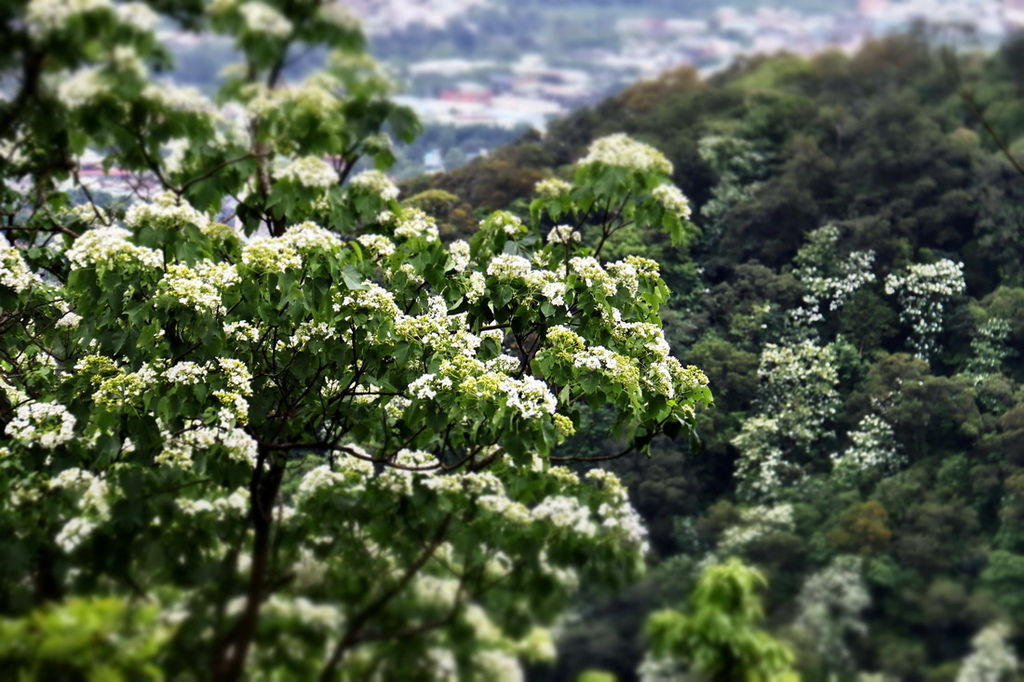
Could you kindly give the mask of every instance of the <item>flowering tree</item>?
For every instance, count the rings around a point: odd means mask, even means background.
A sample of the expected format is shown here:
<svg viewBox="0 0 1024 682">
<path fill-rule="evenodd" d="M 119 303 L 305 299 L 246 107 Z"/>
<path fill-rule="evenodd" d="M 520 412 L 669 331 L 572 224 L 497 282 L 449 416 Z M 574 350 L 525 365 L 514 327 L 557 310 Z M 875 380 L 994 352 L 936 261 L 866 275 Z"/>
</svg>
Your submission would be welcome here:
<svg viewBox="0 0 1024 682">
<path fill-rule="evenodd" d="M 938 351 L 938 336 L 942 330 L 944 318 L 943 306 L 962 294 L 966 287 L 963 275 L 963 263 L 942 259 L 930 264 L 920 263 L 911 264 L 904 274 L 891 273 L 885 280 L 885 293 L 896 296 L 901 304 L 900 321 L 912 328 L 909 343 L 916 356 L 927 359 Z"/>
<path fill-rule="evenodd" d="M 837 248 L 840 237 L 840 230 L 833 225 L 828 225 L 809 233 L 806 244 L 799 250 L 794 259 L 795 267 L 793 274 L 804 287 L 803 305 L 792 312 L 794 323 L 803 334 L 813 334 L 814 326 L 825 320 L 825 314 L 839 310 L 857 290 L 873 281 L 875 276 L 872 270 L 875 255 L 873 251 L 854 251 L 842 257 Z"/>
<path fill-rule="evenodd" d="M 732 442 L 741 455 L 737 465 L 737 475 L 745 495 L 755 499 L 770 498 L 785 487 L 799 482 L 806 473 L 805 466 L 813 463 L 816 446 L 834 436 L 831 426 L 840 404 L 839 392 L 838 343 L 819 345 L 810 339 L 788 345 L 767 344 L 762 351 L 758 374 L 760 380 L 758 413 L 747 419 Z"/>
<path fill-rule="evenodd" d="M 571 181 L 546 180 L 526 222 L 506 212 L 487 217 L 471 240 L 442 244 L 433 218 L 398 202 L 398 189 L 379 171 L 352 172 L 363 157 L 386 166 L 391 154 L 384 128 L 406 138 L 416 131 L 411 113 L 387 102 L 383 77 L 363 53 L 358 26 L 338 5 L 309 0 L 195 3 L 32 0 L 4 8 L 11 49 L 0 63 L 21 84 L 13 99 L 0 104 L 0 210 L 7 242 L 0 251 L 0 462 L 0 661 L 33 677 L 276 679 L 519 679 L 519 658 L 545 659 L 553 654 L 548 624 L 582 581 L 614 582 L 642 569 L 646 533 L 617 478 L 601 469 L 575 474 L 558 448 L 588 406 L 608 406 L 618 414 L 616 435 L 641 451 L 655 434 L 691 430 L 695 408 L 711 401 L 705 376 L 671 357 L 658 313 L 668 294 L 655 263 L 635 257 L 602 264 L 599 255 L 608 236 L 638 224 L 663 226 L 679 242 L 692 232 L 686 198 L 667 180 L 672 168 L 660 152 L 620 135 L 597 141 Z M 150 77 L 169 60 L 152 31 L 160 21 L 230 35 L 243 62 L 226 72 L 216 105 L 199 94 Z M 81 174 L 88 153 L 126 174 L 134 192 L 125 202 L 102 202 Z M 293 54 L 327 47 L 326 68 L 299 80 L 284 75 Z"/>
</svg>

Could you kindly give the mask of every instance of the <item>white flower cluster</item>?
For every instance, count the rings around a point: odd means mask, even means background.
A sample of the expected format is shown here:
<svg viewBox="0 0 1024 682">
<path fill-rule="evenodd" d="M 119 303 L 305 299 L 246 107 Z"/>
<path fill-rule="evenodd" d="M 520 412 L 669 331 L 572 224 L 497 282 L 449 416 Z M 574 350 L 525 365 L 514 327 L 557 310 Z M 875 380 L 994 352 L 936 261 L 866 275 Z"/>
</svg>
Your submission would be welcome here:
<svg viewBox="0 0 1024 682">
<path fill-rule="evenodd" d="M 911 264 L 903 275 L 891 274 L 885 279 L 885 293 L 897 296 L 901 304 L 900 321 L 911 326 L 910 346 L 918 357 L 928 359 L 937 349 L 937 337 L 942 329 L 944 304 L 963 293 L 966 287 L 963 275 L 963 263 L 957 263 L 944 258 L 932 264 Z"/>
<path fill-rule="evenodd" d="M 74 436 L 74 430 L 77 419 L 62 405 L 55 402 L 44 402 L 32 401 L 16 407 L 14 416 L 4 429 L 7 435 L 26 445 L 52 450 L 70 441 Z"/>
<path fill-rule="evenodd" d="M 112 225 L 112 219 L 108 210 L 103 207 L 91 202 L 85 202 L 64 210 L 62 214 L 92 226 L 94 223 L 99 222 L 105 225 Z"/>
<path fill-rule="evenodd" d="M 597 259 L 588 256 L 586 257 L 574 257 L 568 262 L 572 272 L 582 279 L 588 287 L 597 288 L 606 296 L 614 296 L 618 290 L 615 280 L 606 272 Z"/>
<path fill-rule="evenodd" d="M 834 418 L 840 404 L 840 398 L 837 389 L 839 380 L 834 345 L 820 346 L 809 340 L 783 346 L 768 343 L 763 349 L 758 374 L 761 381 L 758 413 L 747 420 L 732 442 L 741 452 L 737 476 L 751 492 L 758 496 L 770 496 L 782 485 L 800 476 L 801 469 L 791 459 L 810 455 L 814 445 L 831 435 L 828 426 Z M 783 449 L 791 457 L 788 461 L 783 456 Z"/>
<path fill-rule="evenodd" d="M 293 25 L 291 21 L 271 6 L 259 0 L 250 0 L 240 5 L 238 9 L 244 20 L 247 28 L 250 32 L 266 34 L 278 38 L 285 38 L 293 31 Z"/>
<path fill-rule="evenodd" d="M 365 489 L 366 483 L 374 474 L 374 467 L 372 463 L 363 459 L 352 456 L 342 455 L 338 460 L 333 468 L 327 464 L 321 465 L 310 470 L 303 477 L 299 485 L 297 493 L 299 500 L 309 499 L 322 490 L 338 489 L 348 492 L 357 492 Z"/>
<path fill-rule="evenodd" d="M 476 271 L 472 271 L 469 276 L 467 283 L 466 297 L 469 303 L 476 303 L 483 297 L 486 291 L 486 279 L 483 273 Z"/>
<path fill-rule="evenodd" d="M 109 487 L 105 479 L 101 476 L 97 476 L 86 470 L 78 468 L 71 468 L 63 471 L 49 481 L 50 489 L 58 489 L 71 490 L 79 495 L 78 506 L 81 512 L 94 514 L 101 518 L 108 518 L 110 512 Z"/>
<path fill-rule="evenodd" d="M 394 236 L 398 238 L 414 239 L 420 238 L 430 242 L 437 241 L 439 237 L 436 221 L 420 209 L 412 208 L 404 208 L 395 219 Z"/>
<path fill-rule="evenodd" d="M 113 9 L 112 3 L 108 0 L 31 0 L 25 9 L 25 23 L 32 35 L 38 38 L 65 28 L 69 21 L 82 14 L 93 12 Z"/>
<path fill-rule="evenodd" d="M 813 642 L 817 652 L 824 660 L 828 660 L 839 666 L 848 665 L 851 661 L 846 641 L 849 635 L 862 635 L 866 630 L 861 614 L 870 604 L 870 597 L 862 574 L 862 560 L 858 557 L 837 557 L 828 567 L 810 576 L 803 585 L 797 599 L 799 613 L 794 626 Z"/>
<path fill-rule="evenodd" d="M 526 233 L 528 228 L 519 217 L 507 211 L 496 211 L 480 222 L 479 228 L 483 231 L 500 232 L 509 237 L 516 238 Z"/>
<path fill-rule="evenodd" d="M 598 514 L 603 517 L 602 528 L 619 533 L 627 544 L 637 548 L 641 557 L 649 551 L 648 532 L 641 516 L 628 500 L 628 490 L 614 473 L 601 469 L 594 469 L 586 473 L 586 478 L 599 484 L 610 498 L 610 502 L 603 502 L 598 509 Z"/>
<path fill-rule="evenodd" d="M 399 318 L 402 314 L 395 301 L 394 294 L 373 282 L 365 285 L 364 289 L 353 291 L 343 296 L 338 296 L 333 306 L 334 312 L 340 312 L 345 308 L 359 309 L 383 313 L 385 317 L 395 320 Z"/>
<path fill-rule="evenodd" d="M 417 601 L 425 605 L 435 608 L 450 608 L 455 602 L 460 589 L 459 580 L 420 573 L 415 578 L 411 586 L 411 591 Z"/>
<path fill-rule="evenodd" d="M 674 185 L 666 183 L 658 186 L 652 192 L 653 198 L 667 211 L 674 214 L 682 220 L 689 220 L 691 216 L 691 208 L 688 199 L 679 188 Z"/>
<path fill-rule="evenodd" d="M 385 201 L 391 201 L 397 199 L 399 195 L 399 189 L 385 174 L 377 170 L 368 170 L 360 173 L 353 177 L 351 181 L 351 185 L 360 188 L 377 195 Z"/>
<path fill-rule="evenodd" d="M 118 45 L 111 51 L 110 64 L 119 76 L 132 76 L 142 79 L 148 77 L 148 70 L 142 58 L 134 47 L 126 45 Z"/>
<path fill-rule="evenodd" d="M 628 168 L 643 171 L 656 171 L 670 176 L 673 171 L 673 165 L 664 155 L 652 146 L 637 141 L 622 133 L 619 133 L 600 138 L 591 143 L 587 155 L 578 162 L 579 166 L 594 163 L 602 163 L 606 165 Z"/>
<path fill-rule="evenodd" d="M 963 660 L 955 682 L 998 682 L 1002 680 L 1014 678 L 1018 672 L 1018 659 L 1014 650 L 1009 641 L 1011 634 L 1010 628 L 1005 624 L 998 622 L 986 626 L 972 640 L 972 652 Z"/>
<path fill-rule="evenodd" d="M 491 682 L 524 682 L 525 678 L 523 671 L 518 661 L 514 656 L 496 649 L 484 649 L 474 654 L 474 664 L 479 674 L 479 679 Z"/>
<path fill-rule="evenodd" d="M 971 342 L 971 348 L 973 356 L 967 363 L 967 372 L 977 377 L 1001 372 L 1004 361 L 1015 351 L 1006 344 L 1012 332 L 1010 321 L 1004 318 L 992 317 L 979 326 L 976 335 Z"/>
<path fill-rule="evenodd" d="M 407 496 L 412 494 L 414 481 L 421 480 L 424 476 L 433 477 L 435 471 L 442 465 L 431 452 L 402 449 L 394 457 L 389 464 L 376 478 L 376 483 L 382 488 L 394 494 Z"/>
<path fill-rule="evenodd" d="M 255 270 L 261 272 L 282 272 L 303 266 L 303 255 L 333 251 L 342 246 L 343 242 L 338 235 L 310 221 L 290 226 L 281 237 L 256 237 L 245 243 L 242 248 L 242 263 Z"/>
<path fill-rule="evenodd" d="M 228 495 L 214 498 L 212 501 L 208 499 L 195 499 L 179 498 L 176 504 L 183 513 L 192 517 L 201 514 L 213 514 L 220 518 L 231 516 L 241 516 L 248 512 L 250 507 L 250 491 L 245 487 L 238 487 Z"/>
<path fill-rule="evenodd" d="M 70 109 L 78 108 L 92 101 L 108 90 L 108 86 L 97 67 L 83 67 L 62 78 L 56 88 L 57 99 Z"/>
<path fill-rule="evenodd" d="M 15 293 L 19 293 L 42 281 L 39 276 L 30 270 L 19 249 L 11 247 L 0 247 L 0 286 L 5 286 L 12 289 Z"/>
<path fill-rule="evenodd" d="M 553 244 L 564 244 L 579 243 L 582 238 L 581 234 L 569 225 L 559 225 L 552 228 L 547 235 L 547 242 Z"/>
<path fill-rule="evenodd" d="M 633 297 L 638 295 L 640 283 L 640 277 L 635 265 L 628 261 L 624 260 L 620 260 L 612 263 L 608 263 L 605 267 L 608 273 L 610 273 L 616 286 L 624 289 Z"/>
<path fill-rule="evenodd" d="M 513 281 L 525 278 L 532 272 L 532 263 L 527 259 L 518 255 L 504 253 L 494 256 L 488 265 L 486 274 L 500 281 Z"/>
<path fill-rule="evenodd" d="M 260 338 L 260 330 L 249 321 L 241 320 L 224 324 L 224 332 L 227 337 L 236 341 L 254 343 L 258 342 Z"/>
<path fill-rule="evenodd" d="M 101 227 L 88 230 L 77 238 L 66 254 L 72 270 L 91 267 L 101 270 L 123 266 L 139 266 L 149 268 L 162 268 L 164 260 L 161 252 L 145 247 L 138 246 L 130 242 L 131 233 L 120 227 Z"/>
<path fill-rule="evenodd" d="M 144 98 L 173 111 L 205 112 L 212 113 L 216 111 L 216 107 L 212 101 L 201 93 L 198 89 L 192 86 L 180 86 L 167 81 L 147 84 L 142 93 Z"/>
<path fill-rule="evenodd" d="M 239 276 L 234 266 L 223 262 L 215 263 L 209 260 L 202 260 L 192 267 L 179 263 L 169 264 L 159 284 L 159 290 L 182 305 L 202 314 L 221 315 L 226 314 L 226 309 L 222 302 L 222 296 L 225 290 L 239 282 Z"/>
<path fill-rule="evenodd" d="M 144 362 L 137 371 L 131 372 L 123 371 L 111 358 L 101 355 L 92 355 L 82 358 L 73 368 L 97 387 L 92 396 L 93 401 L 109 409 L 114 409 L 138 401 L 145 392 L 157 385 L 160 375 L 158 368 Z"/>
<path fill-rule="evenodd" d="M 714 553 L 718 557 L 726 557 L 740 553 L 752 544 L 771 534 L 792 531 L 794 527 L 793 507 L 787 503 L 771 506 L 758 505 L 746 508 L 741 511 L 739 522 L 724 531 L 717 542 Z"/>
<path fill-rule="evenodd" d="M 638 667 L 636 672 L 639 682 L 676 682 L 687 677 L 687 667 L 685 662 L 671 656 L 658 657 L 652 652 L 647 652 Z"/>
<path fill-rule="evenodd" d="M 574 497 L 559 495 L 555 495 L 546 498 L 532 509 L 530 513 L 533 520 L 547 522 L 559 528 L 567 529 L 580 536 L 587 538 L 592 538 L 597 534 L 598 526 L 591 518 L 591 510 Z"/>
<path fill-rule="evenodd" d="M 631 358 L 614 352 L 602 346 L 594 346 L 576 352 L 571 358 L 573 367 L 603 373 L 615 382 L 624 386 L 636 386 L 639 380 L 639 372 L 637 366 Z"/>
<path fill-rule="evenodd" d="M 502 373 L 487 372 L 477 376 L 466 377 L 458 387 L 463 393 L 483 399 L 502 399 L 505 405 L 519 413 L 520 417 L 527 420 L 547 415 L 553 415 L 557 405 L 557 400 L 543 381 L 528 376 L 518 380 Z"/>
<path fill-rule="evenodd" d="M 209 217 L 195 209 L 188 202 L 171 192 L 162 192 L 154 196 L 150 202 L 136 202 L 130 207 L 125 216 L 125 224 L 130 228 L 137 230 L 142 227 L 157 227 L 163 229 L 178 229 L 184 224 L 191 224 L 205 231 L 212 225 Z"/>
<path fill-rule="evenodd" d="M 886 421 L 877 415 L 869 414 L 862 418 L 855 429 L 848 434 L 851 444 L 842 454 L 833 454 L 831 458 L 835 471 L 856 475 L 863 472 L 876 471 L 888 474 L 894 472 L 904 461 L 904 457 L 899 454 L 893 429 Z"/>
<path fill-rule="evenodd" d="M 253 466 L 257 463 L 257 442 L 242 429 L 232 425 L 231 420 L 222 420 L 219 424 L 207 425 L 198 419 L 187 423 L 181 431 L 174 433 L 161 426 L 160 432 L 163 439 L 163 449 L 153 460 L 157 464 L 184 470 L 191 469 L 195 453 L 207 451 L 218 445 L 225 450 L 229 459 Z"/>
<path fill-rule="evenodd" d="M 464 240 L 456 240 L 450 244 L 448 248 L 451 266 L 455 272 L 460 273 L 465 272 L 470 265 L 471 255 L 470 245 Z"/>
<path fill-rule="evenodd" d="M 310 221 L 306 221 L 288 228 L 280 239 L 302 254 L 307 254 L 317 252 L 329 252 L 341 246 L 343 242 L 337 234 Z"/>
<path fill-rule="evenodd" d="M 326 161 L 314 156 L 307 156 L 292 161 L 278 172 L 280 177 L 290 179 L 304 187 L 318 189 L 324 189 L 338 184 L 340 180 L 336 171 Z"/>
<path fill-rule="evenodd" d="M 340 336 L 337 328 L 325 322 L 316 322 L 308 320 L 297 325 L 291 335 L 286 339 L 278 339 L 276 346 L 278 352 L 285 350 L 305 350 L 312 341 L 330 341 L 335 340 Z"/>
<path fill-rule="evenodd" d="M 345 621 L 345 615 L 341 608 L 332 603 L 318 603 L 301 596 L 291 597 L 276 593 L 268 597 L 262 609 L 268 619 L 288 621 L 307 627 L 312 627 L 324 633 L 335 633 L 341 628 Z"/>
<path fill-rule="evenodd" d="M 835 225 L 828 225 L 808 233 L 807 243 L 800 250 L 795 258 L 797 266 L 793 274 L 804 287 L 803 306 L 794 311 L 793 316 L 798 325 L 811 325 L 824 321 L 822 307 L 826 305 L 828 312 L 838 311 L 855 292 L 876 278 L 872 271 L 875 255 L 873 251 L 856 251 L 840 258 L 837 248 L 840 237 L 840 230 Z"/>
<path fill-rule="evenodd" d="M 321 20 L 327 23 L 340 28 L 351 30 L 358 30 L 361 26 L 361 22 L 358 16 L 353 13 L 343 2 L 330 2 L 320 5 L 318 15 Z"/>
<path fill-rule="evenodd" d="M 98 525 L 95 521 L 89 519 L 84 517 L 74 517 L 67 522 L 58 533 L 55 539 L 56 544 L 66 553 L 72 552 L 94 532 Z"/>
<path fill-rule="evenodd" d="M 156 26 L 160 18 L 149 6 L 142 2 L 131 1 L 133 2 L 123 2 L 116 5 L 116 10 L 119 20 L 123 23 L 133 27 L 137 30 L 145 32 L 152 31 Z"/>
<path fill-rule="evenodd" d="M 296 109 L 300 112 L 321 116 L 328 115 L 339 106 L 341 101 L 333 92 L 341 88 L 334 79 L 321 73 L 313 75 L 299 83 L 280 85 L 271 89 L 262 84 L 254 84 L 246 86 L 241 93 L 247 98 L 245 110 L 253 116 L 264 117 L 280 112 L 282 113 Z"/>
<path fill-rule="evenodd" d="M 247 366 L 241 361 L 235 358 L 219 357 L 216 360 L 216 369 L 221 372 L 229 389 L 242 395 L 248 396 L 252 394 L 252 376 Z"/>
<path fill-rule="evenodd" d="M 370 252 L 375 261 L 380 261 L 386 259 L 394 253 L 396 248 L 394 242 L 386 236 L 377 234 L 360 235 L 357 239 L 358 243 Z"/>
<path fill-rule="evenodd" d="M 181 361 L 170 367 L 163 373 L 166 380 L 172 383 L 179 383 L 185 385 L 197 385 L 203 382 L 207 376 L 208 371 L 206 366 L 190 361 Z"/>
<path fill-rule="evenodd" d="M 534 192 L 540 196 L 551 197 L 556 197 L 568 194 L 573 189 L 571 184 L 559 178 L 546 178 L 536 183 L 534 187 Z"/>
<path fill-rule="evenodd" d="M 54 326 L 58 328 L 73 328 L 77 327 L 83 317 L 71 311 L 67 311 L 55 322 Z"/>
<path fill-rule="evenodd" d="M 242 263 L 256 271 L 263 272 L 275 272 L 280 273 L 290 269 L 302 267 L 303 263 L 300 253 L 289 241 L 279 237 L 257 237 L 247 242 L 243 247 L 241 257 Z"/>
</svg>

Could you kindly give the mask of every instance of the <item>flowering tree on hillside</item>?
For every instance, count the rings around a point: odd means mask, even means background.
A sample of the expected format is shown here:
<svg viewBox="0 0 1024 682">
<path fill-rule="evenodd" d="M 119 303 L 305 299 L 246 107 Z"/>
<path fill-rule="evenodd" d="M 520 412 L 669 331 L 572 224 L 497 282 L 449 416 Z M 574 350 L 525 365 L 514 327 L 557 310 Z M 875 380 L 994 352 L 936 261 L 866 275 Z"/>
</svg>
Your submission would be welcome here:
<svg viewBox="0 0 1024 682">
<path fill-rule="evenodd" d="M 705 376 L 671 356 L 658 313 L 669 294 L 654 262 L 632 257 L 608 264 L 598 260 L 607 237 L 635 225 L 662 225 L 680 243 L 693 231 L 685 197 L 667 181 L 672 167 L 658 151 L 620 135 L 597 141 L 570 181 L 548 180 L 527 221 L 505 212 L 489 216 L 470 240 L 443 244 L 431 216 L 398 203 L 398 189 L 379 170 L 353 171 L 360 159 L 391 162 L 386 128 L 404 138 L 416 133 L 414 117 L 386 100 L 386 81 L 364 53 L 358 26 L 338 5 L 317 0 L 115 3 L 105 0 L 30 0 L 0 9 L 8 48 L 0 64 L 18 89 L 0 108 L 0 215 L 6 242 L 0 250 L 0 566 L 0 663 L 31 678 L 178 679 L 520 679 L 519 660 L 553 656 L 549 624 L 582 582 L 613 583 L 642 569 L 646 533 L 619 480 L 602 469 L 572 472 L 559 448 L 588 406 L 610 406 L 619 416 L 616 435 L 641 451 L 656 433 L 691 431 L 696 408 L 711 401 Z M 153 31 L 160 23 L 231 35 L 243 62 L 227 70 L 216 101 L 156 78 L 170 58 Z M 101 201 L 81 174 L 90 152 L 127 174 L 135 192 L 127 201 Z M 298 80 L 284 77 L 293 55 L 326 47 L 325 68 Z"/>
</svg>

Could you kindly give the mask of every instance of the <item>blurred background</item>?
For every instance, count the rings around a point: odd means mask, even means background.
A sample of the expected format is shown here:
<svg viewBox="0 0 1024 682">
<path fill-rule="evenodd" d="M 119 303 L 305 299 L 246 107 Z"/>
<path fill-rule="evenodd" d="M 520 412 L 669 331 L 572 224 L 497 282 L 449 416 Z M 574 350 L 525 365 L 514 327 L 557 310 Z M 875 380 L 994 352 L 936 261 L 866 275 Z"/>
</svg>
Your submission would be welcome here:
<svg viewBox="0 0 1024 682">
<path fill-rule="evenodd" d="M 683 65 L 691 65 L 706 77 L 750 56 L 783 51 L 808 56 L 831 48 L 853 53 L 867 40 L 915 29 L 941 33 L 942 41 L 966 48 L 992 49 L 1024 26 L 1024 0 L 792 0 L 785 2 L 683 0 L 349 0 L 345 4 L 362 18 L 371 43 L 371 53 L 385 64 L 401 95 L 397 100 L 414 108 L 426 125 L 426 132 L 411 146 L 403 148 L 393 174 L 402 177 L 452 169 L 524 134 L 530 128 L 543 131 L 548 121 L 597 102 L 637 81 Z M 219 70 L 210 66 L 232 61 L 229 41 L 168 30 L 164 36 L 175 49 L 179 81 L 212 88 Z M 302 72 L 302 60 L 291 65 L 292 72 Z"/>
</svg>

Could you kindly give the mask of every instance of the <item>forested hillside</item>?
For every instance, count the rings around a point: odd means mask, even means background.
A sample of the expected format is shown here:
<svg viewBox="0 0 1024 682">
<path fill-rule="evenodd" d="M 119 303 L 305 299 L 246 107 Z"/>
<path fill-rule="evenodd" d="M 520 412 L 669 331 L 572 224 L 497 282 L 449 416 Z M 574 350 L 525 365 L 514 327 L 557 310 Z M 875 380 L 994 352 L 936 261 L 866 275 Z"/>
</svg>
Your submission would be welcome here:
<svg viewBox="0 0 1024 682">
<path fill-rule="evenodd" d="M 1013 630 L 1024 623 L 1024 363 L 1019 350 L 1024 339 L 1024 170 L 1024 40 L 988 56 L 950 54 L 915 35 L 870 44 L 854 57 L 828 53 L 808 61 L 784 55 L 751 60 L 705 82 L 683 68 L 553 124 L 545 137 L 528 137 L 456 171 L 411 182 L 406 195 L 438 189 L 415 200 L 441 210 L 457 231 L 473 229 L 480 210 L 506 208 L 525 214 L 535 182 L 548 176 L 568 177 L 568 166 L 596 138 L 621 131 L 663 149 L 674 164 L 673 180 L 689 195 L 701 233 L 689 249 L 673 247 L 661 232 L 610 238 L 603 257 L 635 252 L 657 260 L 674 295 L 665 321 L 681 358 L 707 371 L 717 404 L 702 415 L 699 444 L 656 440 L 651 457 L 608 461 L 630 483 L 631 496 L 649 525 L 657 559 L 645 582 L 615 599 L 587 598 L 564 630 L 557 667 L 536 671 L 536 679 L 566 680 L 585 668 L 601 668 L 633 680 L 645 649 L 640 628 L 650 609 L 679 601 L 707 562 L 735 555 L 764 570 L 770 585 L 766 600 L 771 630 L 791 643 L 807 680 L 850 679 L 867 672 L 898 680 L 998 679 L 978 672 L 1024 642 Z M 580 456 L 613 455 L 622 444 L 580 436 L 575 440 Z"/>
</svg>

